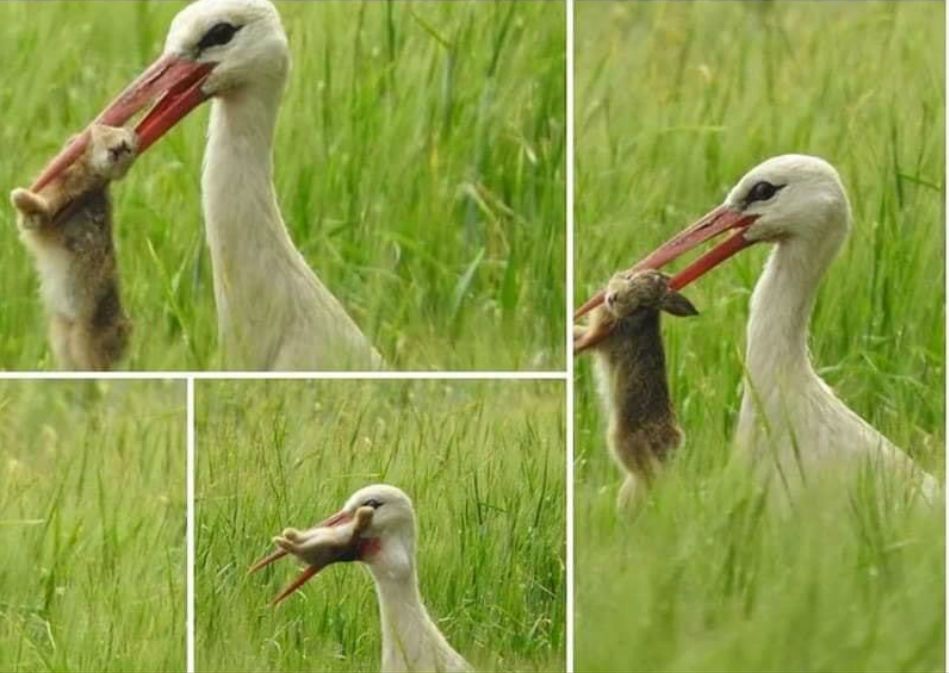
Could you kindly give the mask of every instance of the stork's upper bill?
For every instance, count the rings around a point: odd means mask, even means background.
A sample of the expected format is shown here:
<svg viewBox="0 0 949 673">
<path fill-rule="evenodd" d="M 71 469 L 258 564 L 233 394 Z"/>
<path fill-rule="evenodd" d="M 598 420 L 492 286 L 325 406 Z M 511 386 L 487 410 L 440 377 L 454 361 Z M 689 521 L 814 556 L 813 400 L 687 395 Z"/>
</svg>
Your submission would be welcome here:
<svg viewBox="0 0 949 673">
<path fill-rule="evenodd" d="M 93 122 L 110 126 L 123 126 L 136 116 L 144 112 L 136 127 L 140 155 L 206 99 L 257 83 L 282 86 L 289 64 L 286 36 L 275 8 L 268 0 L 199 0 L 185 7 L 173 20 L 166 41 L 164 53 L 112 101 Z M 79 135 L 47 165 L 32 188 L 38 190 L 56 178 L 83 153 L 88 143 L 88 129 Z"/>
<path fill-rule="evenodd" d="M 727 238 L 700 257 L 672 278 L 669 288 L 676 290 L 683 288 L 741 250 L 757 242 L 777 242 L 791 238 L 839 237 L 846 233 L 850 219 L 849 205 L 837 171 L 827 162 L 817 157 L 802 155 L 783 155 L 766 160 L 747 173 L 730 192 L 722 204 L 655 250 L 629 270 L 659 269 L 693 249 L 721 235 L 729 234 Z M 576 319 L 604 302 L 601 290 L 576 311 Z"/>
</svg>

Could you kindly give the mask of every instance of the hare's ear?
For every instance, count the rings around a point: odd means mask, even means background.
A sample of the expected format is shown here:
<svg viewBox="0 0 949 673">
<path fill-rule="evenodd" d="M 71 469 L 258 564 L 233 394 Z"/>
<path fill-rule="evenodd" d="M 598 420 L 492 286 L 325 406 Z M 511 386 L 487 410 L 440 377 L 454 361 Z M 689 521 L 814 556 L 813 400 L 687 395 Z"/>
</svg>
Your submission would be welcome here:
<svg viewBox="0 0 949 673">
<path fill-rule="evenodd" d="M 355 515 L 355 523 L 354 530 L 356 534 L 360 533 L 366 529 L 371 524 L 374 513 L 375 510 L 371 507 L 364 506 L 357 509 Z"/>
<path fill-rule="evenodd" d="M 671 291 L 663 298 L 660 307 L 661 309 L 673 315 L 684 317 L 693 316 L 700 314 L 694 306 L 685 296 L 677 292 Z"/>
</svg>

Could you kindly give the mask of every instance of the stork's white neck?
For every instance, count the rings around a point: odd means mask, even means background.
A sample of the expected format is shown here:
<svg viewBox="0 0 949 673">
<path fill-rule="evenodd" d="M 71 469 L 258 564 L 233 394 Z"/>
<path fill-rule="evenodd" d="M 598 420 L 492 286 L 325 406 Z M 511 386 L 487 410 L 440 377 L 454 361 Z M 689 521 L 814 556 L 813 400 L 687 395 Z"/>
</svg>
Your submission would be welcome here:
<svg viewBox="0 0 949 673">
<path fill-rule="evenodd" d="M 746 368 L 752 383 L 758 389 L 771 389 L 784 386 L 790 380 L 795 381 L 816 376 L 810 361 L 807 345 L 809 324 L 819 285 L 828 267 L 836 255 L 844 239 L 842 235 L 836 238 L 817 241 L 801 239 L 790 239 L 779 242 L 770 257 L 753 293 L 747 330 Z"/>
<path fill-rule="evenodd" d="M 938 483 L 881 434 L 839 400 L 814 370 L 807 349 L 808 325 L 820 282 L 846 237 L 846 227 L 840 227 L 833 239 L 807 243 L 799 239 L 782 242 L 774 250 L 754 291 L 747 333 L 746 378 L 740 415 L 736 431 L 736 445 L 752 458 L 768 457 L 767 465 L 780 465 L 781 483 L 790 486 L 815 469 L 825 476 L 838 460 L 881 460 L 890 468 L 915 476 L 925 498 L 933 502 L 939 493 Z"/>
<path fill-rule="evenodd" d="M 249 86 L 214 100 L 202 181 L 203 200 L 207 237 L 212 263 L 219 332 L 227 367 L 251 370 L 279 369 L 290 370 L 313 369 L 380 368 L 384 363 L 334 296 L 324 286 L 293 244 L 280 213 L 273 184 L 273 139 L 283 83 L 274 81 Z"/>
<path fill-rule="evenodd" d="M 281 93 L 281 87 L 262 85 L 241 89 L 213 101 L 202 182 L 205 212 L 212 257 L 228 266 L 246 260 L 246 254 L 256 258 L 263 252 L 273 252 L 295 262 L 299 257 L 290 239 L 280 213 L 273 185 L 273 140 Z M 268 275 L 280 269 L 267 269 Z"/>
<path fill-rule="evenodd" d="M 252 334 L 264 326 L 255 324 L 268 314 L 260 307 L 278 307 L 280 301 L 279 284 L 274 281 L 284 268 L 292 268 L 299 258 L 282 221 L 272 182 L 273 165 L 272 146 L 280 95 L 280 89 L 263 87 L 256 89 L 241 89 L 213 101 L 202 181 L 206 234 L 211 256 L 220 339 L 228 358 L 248 368 L 265 368 L 270 354 L 256 351 Z"/>
<path fill-rule="evenodd" d="M 779 242 L 770 257 L 753 293 L 747 331 L 746 370 L 741 407 L 735 438 L 738 447 L 755 455 L 768 448 L 782 447 L 806 428 L 815 427 L 807 417 L 813 401 L 818 401 L 818 408 L 836 408 L 840 405 L 813 369 L 807 348 L 808 326 L 821 279 L 838 251 L 846 234 L 845 227 L 837 237 L 820 241 L 790 239 Z M 783 459 L 788 458 L 778 450 Z M 807 450 L 814 450 L 810 443 Z"/>
<path fill-rule="evenodd" d="M 464 660 L 453 650 L 430 617 L 421 599 L 413 555 L 410 548 L 391 542 L 384 544 L 381 558 L 368 566 L 375 582 L 380 612 L 382 636 L 382 673 L 398 673 L 414 671 L 459 671 L 468 670 Z"/>
<path fill-rule="evenodd" d="M 281 216 L 273 185 L 273 139 L 282 86 L 270 83 L 235 91 L 213 101 L 202 183 L 207 239 L 211 255 L 220 339 L 231 365 L 249 369 L 270 369 L 280 347 L 280 332 L 293 312 L 292 284 L 313 274 L 291 240 Z"/>
<path fill-rule="evenodd" d="M 373 572 L 377 590 L 382 624 L 383 650 L 391 650 L 398 643 L 425 637 L 435 628 L 422 602 L 418 586 L 417 575 L 414 568 L 406 575 L 391 575 L 384 572 Z"/>
</svg>

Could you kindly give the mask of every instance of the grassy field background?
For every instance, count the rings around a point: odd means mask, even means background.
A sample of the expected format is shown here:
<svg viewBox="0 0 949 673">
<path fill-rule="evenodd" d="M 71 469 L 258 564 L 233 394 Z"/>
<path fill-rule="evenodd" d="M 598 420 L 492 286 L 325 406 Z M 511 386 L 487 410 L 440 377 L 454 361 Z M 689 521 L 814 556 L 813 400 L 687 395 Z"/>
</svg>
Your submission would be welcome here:
<svg viewBox="0 0 949 673">
<path fill-rule="evenodd" d="M 338 510 L 352 492 L 370 483 L 385 482 L 401 487 L 414 499 L 418 522 L 418 568 L 421 591 L 430 611 L 451 644 L 481 671 L 564 671 L 565 593 L 564 384 L 543 382 L 244 381 L 199 383 L 197 390 L 197 667 L 199 671 L 378 671 L 381 634 L 373 584 L 365 568 L 344 564 L 327 569 L 275 611 L 267 604 L 298 570 L 289 560 L 259 574 L 246 576 L 248 566 L 271 548 L 270 539 L 288 525 L 307 526 Z"/>
<path fill-rule="evenodd" d="M 185 385 L 180 382 L 119 382 L 8 381 L 0 383 L 0 634 L 0 671 L 131 672 L 185 671 L 185 538 Z"/>
<path fill-rule="evenodd" d="M 582 301 L 615 270 L 626 267 L 721 200 L 731 184 L 756 163 L 774 154 L 801 152 L 821 155 L 839 167 L 854 207 L 855 231 L 820 292 L 810 345 L 819 370 L 849 404 L 937 475 L 944 471 L 944 8 L 936 2 L 584 3 L 577 4 L 577 302 Z M 620 478 L 608 457 L 588 359 L 577 363 L 577 670 L 667 671 L 937 671 L 944 670 L 944 514 L 909 508 L 864 489 L 848 496 L 837 490 L 811 494 L 792 512 L 768 512 L 743 475 L 726 468 L 733 423 L 737 419 L 747 302 L 767 250 L 747 251 L 688 290 L 702 317 L 664 322 L 673 392 L 688 439 L 672 476 L 637 520 L 618 520 L 612 507 Z"/>
<path fill-rule="evenodd" d="M 275 151 L 277 194 L 293 238 L 309 262 L 394 367 L 428 369 L 561 369 L 564 365 L 564 194 L 565 44 L 563 7 L 554 2 L 471 2 L 278 2 L 290 38 L 293 68 L 278 127 Z M 170 20 L 184 2 L 0 2 L 0 59 L 6 71 L 0 90 L 6 123 L 0 129 L 0 183 L 6 191 L 29 183 L 45 162 L 160 52 Z M 200 214 L 200 173 L 207 109 L 198 111 L 144 157 L 114 192 L 125 300 L 136 325 L 127 368 L 148 370 L 197 369 L 221 367 L 210 273 Z M 0 368 L 26 370 L 51 368 L 33 269 L 17 238 L 12 207 L 0 208 Z"/>
</svg>

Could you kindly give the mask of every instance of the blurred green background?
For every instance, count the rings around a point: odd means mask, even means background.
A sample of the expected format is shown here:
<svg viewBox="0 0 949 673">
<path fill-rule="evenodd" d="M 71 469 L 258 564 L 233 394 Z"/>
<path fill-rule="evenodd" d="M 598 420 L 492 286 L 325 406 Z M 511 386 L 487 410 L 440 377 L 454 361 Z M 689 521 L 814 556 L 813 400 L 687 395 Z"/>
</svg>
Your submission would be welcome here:
<svg viewBox="0 0 949 673">
<path fill-rule="evenodd" d="M 0 381 L 0 671 L 156 672 L 185 670 L 185 383 L 156 381 L 43 381 Z"/>
</svg>

